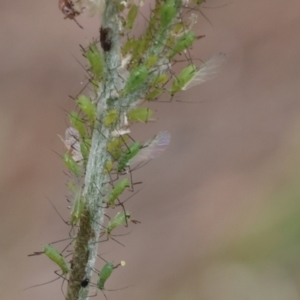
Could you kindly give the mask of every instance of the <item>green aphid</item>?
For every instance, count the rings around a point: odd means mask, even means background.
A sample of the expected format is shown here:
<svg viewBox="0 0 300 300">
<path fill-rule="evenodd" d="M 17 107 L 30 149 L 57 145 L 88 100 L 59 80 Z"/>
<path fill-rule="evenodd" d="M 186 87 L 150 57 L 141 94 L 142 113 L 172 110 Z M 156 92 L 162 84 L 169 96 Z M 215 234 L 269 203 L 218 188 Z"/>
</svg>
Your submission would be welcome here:
<svg viewBox="0 0 300 300">
<path fill-rule="evenodd" d="M 107 280 L 111 275 L 114 269 L 115 268 L 113 263 L 109 262 L 107 262 L 103 267 L 100 272 L 99 274 L 99 278 L 97 283 L 97 287 L 101 290 L 104 290 L 104 287 L 105 283 Z"/>
<path fill-rule="evenodd" d="M 103 76 L 103 64 L 104 66 L 103 56 L 102 54 L 97 47 L 96 44 L 91 44 L 88 49 L 85 53 L 85 55 L 90 65 L 91 71 L 94 75 L 97 80 L 99 81 Z"/>
<path fill-rule="evenodd" d="M 124 169 L 130 165 L 130 161 L 136 156 L 141 149 L 142 148 L 142 144 L 138 142 L 133 142 L 133 143 L 129 145 L 128 149 L 122 154 L 118 161 L 118 164 L 117 169 L 118 173 L 122 172 Z"/>
<path fill-rule="evenodd" d="M 167 74 L 163 73 L 163 74 L 158 75 L 152 83 L 153 87 L 154 86 L 162 85 L 167 82 L 169 78 Z"/>
<path fill-rule="evenodd" d="M 71 214 L 71 225 L 73 226 L 78 225 L 79 222 L 82 216 L 82 215 L 84 208 L 84 199 L 81 195 L 81 190 L 80 190 L 75 193 L 75 200 L 72 207 Z"/>
<path fill-rule="evenodd" d="M 151 56 L 147 58 L 146 64 L 147 68 L 151 68 L 152 67 L 157 63 L 158 59 L 158 57 L 156 56 Z"/>
<path fill-rule="evenodd" d="M 193 65 L 189 65 L 181 71 L 179 75 L 174 80 L 171 87 L 170 92 L 171 96 L 172 96 L 176 93 L 184 89 L 184 87 L 195 75 L 197 71 L 196 67 Z"/>
<path fill-rule="evenodd" d="M 81 153 L 85 161 L 87 161 L 90 151 L 91 143 L 91 139 L 84 139 L 84 140 L 80 142 L 80 147 Z"/>
<path fill-rule="evenodd" d="M 137 39 L 134 49 L 133 47 L 132 56 L 133 58 L 132 63 L 135 67 L 136 69 L 139 63 L 140 59 L 142 56 L 146 51 L 148 49 L 148 45 L 149 43 L 148 39 L 144 36 L 145 37 L 141 37 L 138 41 Z"/>
<path fill-rule="evenodd" d="M 121 50 L 123 58 L 125 56 L 130 52 L 133 51 L 134 48 L 137 42 L 134 38 L 128 38 L 128 39 Z"/>
<path fill-rule="evenodd" d="M 77 162 L 76 162 L 70 154 L 66 153 L 63 156 L 63 160 L 66 166 L 70 172 L 76 176 L 78 176 L 80 175 L 81 169 Z"/>
<path fill-rule="evenodd" d="M 118 111 L 114 109 L 108 111 L 106 116 L 104 120 L 104 125 L 108 127 L 109 126 L 113 124 L 117 121 L 118 117 Z"/>
<path fill-rule="evenodd" d="M 161 9 L 160 21 L 162 31 L 166 30 L 171 24 L 175 17 L 177 13 L 177 9 L 176 9 L 174 0 L 168 0 L 162 4 Z"/>
<path fill-rule="evenodd" d="M 122 139 L 118 138 L 114 138 L 109 142 L 107 146 L 107 150 L 111 155 L 114 160 L 115 161 L 119 159 L 122 154 L 122 147 L 123 143 Z"/>
<path fill-rule="evenodd" d="M 96 109 L 95 105 L 91 102 L 90 98 L 87 97 L 83 95 L 80 95 L 77 99 L 76 101 L 79 107 L 86 116 L 87 116 L 90 123 L 92 125 L 94 124 L 96 117 Z"/>
<path fill-rule="evenodd" d="M 168 56 L 169 59 L 174 57 L 175 55 L 180 53 L 191 46 L 195 40 L 196 39 L 195 36 L 194 32 L 189 31 L 189 32 L 186 33 L 179 37 L 173 47 Z"/>
<path fill-rule="evenodd" d="M 130 110 L 127 114 L 128 118 L 130 122 L 141 122 L 145 123 L 150 120 L 153 114 L 153 110 L 150 109 L 145 107 L 139 107 L 141 108 L 137 108 Z"/>
<path fill-rule="evenodd" d="M 104 173 L 106 174 L 110 173 L 113 168 L 113 162 L 110 160 L 109 159 L 106 163 Z"/>
<path fill-rule="evenodd" d="M 173 82 L 169 93 L 173 96 L 177 92 L 188 89 L 212 79 L 213 79 L 218 75 L 226 60 L 226 56 L 224 53 L 220 53 L 213 56 L 207 61 L 197 68 L 193 65 L 191 65 L 182 70 L 178 76 Z"/>
<path fill-rule="evenodd" d="M 51 245 L 45 245 L 44 247 L 44 251 L 40 253 L 36 253 L 39 254 L 44 253 L 47 257 L 59 266 L 62 271 L 63 276 L 64 275 L 69 273 L 70 271 L 70 270 L 66 261 L 59 251 Z"/>
<path fill-rule="evenodd" d="M 148 74 L 149 72 L 147 67 L 143 65 L 142 65 L 135 68 L 130 72 L 129 77 L 126 83 L 123 91 L 123 95 L 126 95 L 140 88 L 146 81 L 148 77 Z"/>
<path fill-rule="evenodd" d="M 109 208 L 110 207 L 114 208 L 116 206 L 115 201 L 125 190 L 125 189 L 130 187 L 130 181 L 126 178 L 125 178 L 118 181 L 110 192 L 109 195 L 108 199 L 106 202 Z"/>
<path fill-rule="evenodd" d="M 145 96 L 146 100 L 151 101 L 157 99 L 164 91 L 164 90 L 160 88 L 156 88 L 152 90 Z"/>
<path fill-rule="evenodd" d="M 179 22 L 181 23 L 176 23 L 172 29 L 172 34 L 176 36 L 177 35 L 182 33 L 183 31 L 184 33 L 185 28 L 183 22 Z"/>
<path fill-rule="evenodd" d="M 77 129 L 77 130 L 82 138 L 83 138 L 87 137 L 86 126 L 85 128 L 85 123 L 81 117 L 74 111 L 69 114 L 69 118 L 70 122 L 75 129 Z"/>
<path fill-rule="evenodd" d="M 128 30 L 132 29 L 134 23 L 138 12 L 139 10 L 138 6 L 137 6 L 134 4 L 133 4 L 130 9 L 128 13 L 126 23 L 125 28 Z"/>
<path fill-rule="evenodd" d="M 126 211 L 127 212 L 122 211 L 120 212 L 118 212 L 115 217 L 110 220 L 105 231 L 106 234 L 108 238 L 111 234 L 112 231 L 118 227 L 127 225 L 129 220 L 130 220 L 130 213 Z"/>
</svg>

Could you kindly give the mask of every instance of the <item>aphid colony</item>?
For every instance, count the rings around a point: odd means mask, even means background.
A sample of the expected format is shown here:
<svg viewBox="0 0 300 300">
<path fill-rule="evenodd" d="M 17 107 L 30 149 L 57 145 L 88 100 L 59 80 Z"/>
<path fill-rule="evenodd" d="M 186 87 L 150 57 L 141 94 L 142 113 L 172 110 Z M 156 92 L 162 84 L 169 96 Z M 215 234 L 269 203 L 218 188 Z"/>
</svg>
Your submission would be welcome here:
<svg viewBox="0 0 300 300">
<path fill-rule="evenodd" d="M 154 158 L 158 157 L 167 147 L 170 141 L 170 134 L 165 131 L 159 133 L 146 142 L 130 141 L 131 137 L 126 134 L 115 137 L 108 143 L 108 151 L 111 157 L 104 172 L 109 174 L 111 188 L 106 197 L 106 199 L 101 205 L 108 209 L 122 208 L 111 217 L 107 216 L 108 220 L 106 226 L 102 225 L 102 232 L 100 236 L 99 242 L 103 242 L 111 240 L 125 246 L 117 240 L 113 233 L 117 228 L 128 227 L 130 222 L 136 224 L 141 223 L 132 218 L 130 212 L 125 209 L 124 203 L 137 193 L 134 193 L 123 201 L 120 200 L 122 195 L 133 190 L 133 186 L 141 182 L 134 183 L 132 176 L 134 169 L 141 166 Z M 62 289 L 63 294 L 63 283 L 67 280 L 72 268 L 72 261 L 68 262 L 66 257 L 63 256 L 63 252 L 67 250 L 69 246 L 76 243 L 77 230 L 84 210 L 85 200 L 82 194 L 82 187 L 80 183 L 84 176 L 86 163 L 89 153 L 91 136 L 95 122 L 95 108 L 89 98 L 82 95 L 78 97 L 77 102 L 83 116 L 75 112 L 69 114 L 70 121 L 73 127 L 66 128 L 65 137 L 60 137 L 66 147 L 66 152 L 62 158 L 69 172 L 73 179 L 69 180 L 67 185 L 71 194 L 72 202 L 70 216 L 70 221 L 63 221 L 71 227 L 71 234 L 69 239 L 65 239 L 71 241 L 65 249 L 60 252 L 54 247 L 52 243 L 44 246 L 44 250 L 40 252 L 35 252 L 28 256 L 32 256 L 44 254 L 60 268 L 54 272 L 59 276 L 54 281 L 63 277 Z M 94 286 L 102 291 L 105 291 L 104 285 L 114 269 L 121 265 L 125 265 L 124 261 L 116 265 L 111 262 L 106 262 L 100 271 L 92 270 L 99 275 L 97 283 L 93 283 L 87 278 L 82 278 L 81 287 L 84 288 L 89 285 Z M 138 122 L 138 121 L 147 122 L 154 111 L 144 108 L 136 108 L 128 113 L 127 120 Z M 106 126 L 111 126 L 111 121 L 106 120 Z M 33 287 L 39 286 L 44 284 L 40 284 Z"/>
<path fill-rule="evenodd" d="M 132 107 L 142 100 L 154 101 L 166 91 L 173 98 L 175 94 L 217 77 L 225 61 L 225 54 L 221 53 L 214 55 L 207 61 L 196 66 L 190 57 L 189 51 L 195 41 L 205 35 L 197 36 L 191 29 L 197 22 L 197 15 L 192 12 L 187 20 L 180 17 L 184 12 L 190 10 L 197 11 L 198 7 L 203 1 L 182 1 L 182 7 L 177 7 L 181 1 L 175 0 L 157 1 L 155 8 L 151 11 L 150 20 L 143 34 L 138 37 L 132 35 L 130 31 L 136 22 L 140 6 L 131 1 L 122 1 L 114 0 L 118 5 L 120 16 L 119 35 L 126 37 L 121 48 L 121 54 L 123 58 L 118 68 L 119 75 L 122 79 L 121 88 L 116 88 L 115 94 L 116 98 L 122 97 L 126 99 L 134 93 L 137 99 Z M 114 36 L 110 27 L 101 27 L 100 28 L 99 39 L 102 51 L 98 49 L 96 41 L 86 48 L 82 47 L 83 53 L 89 63 L 88 72 L 96 89 L 100 87 L 103 76 L 107 76 L 109 72 L 105 67 L 105 52 L 109 52 L 114 46 Z M 59 5 L 66 18 L 73 19 L 83 11 L 85 1 L 73 0 L 60 0 Z M 189 63 L 177 76 L 170 70 L 178 61 L 178 55 L 184 56 L 184 61 Z M 188 6 L 189 2 L 193 2 L 195 6 Z"/>
<path fill-rule="evenodd" d="M 97 208 L 105 208 L 110 216 L 106 215 L 108 220 L 97 227 L 102 229 L 100 235 L 95 238 L 97 243 L 112 241 L 121 244 L 115 233 L 120 228 L 139 223 L 125 207 L 125 202 L 135 195 L 134 188 L 139 182 L 133 180 L 134 171 L 144 165 L 164 152 L 170 143 L 170 134 L 166 131 L 160 131 L 148 140 L 137 141 L 132 138 L 130 128 L 132 124 L 139 122 L 146 123 L 153 120 L 153 110 L 147 107 L 141 107 L 140 104 L 146 101 L 155 101 L 165 90 L 172 97 L 178 93 L 215 77 L 224 63 L 225 58 L 224 54 L 218 54 L 199 66 L 192 63 L 189 54 L 189 49 L 198 37 L 190 30 L 197 20 L 193 14 L 185 22 L 181 16 L 188 7 L 180 5 L 189 2 L 176 0 L 155 1 L 155 6 L 150 15 L 150 19 L 143 34 L 137 38 L 129 34 L 138 16 L 139 6 L 133 2 L 112 0 L 106 4 L 118 3 L 120 25 L 119 36 L 125 39 L 120 49 L 115 44 L 115 38 L 112 27 L 104 26 L 99 29 L 100 48 L 96 40 L 87 47 L 81 47 L 82 53 L 88 62 L 87 71 L 94 95 L 90 97 L 79 95 L 74 99 L 79 110 L 68 113 L 70 125 L 66 130 L 64 137 L 60 137 L 67 149 L 62 158 L 70 176 L 67 185 L 70 195 L 70 219 L 64 222 L 71 227 L 69 245 L 62 251 L 57 250 L 52 243 L 45 245 L 43 251 L 35 252 L 31 256 L 44 254 L 60 268 L 55 273 L 65 281 L 71 280 L 72 273 L 77 273 L 75 268 L 77 264 L 64 253 L 70 245 L 75 249 L 79 243 L 77 239 L 80 233 L 81 225 L 89 212 L 87 205 L 88 200 L 83 192 L 87 185 L 86 180 L 91 151 L 93 150 L 95 136 L 101 137 L 105 154 L 104 168 L 99 171 L 107 181 L 99 187 L 95 182 L 90 187 L 100 200 Z M 106 262 L 99 272 L 94 268 L 84 269 L 85 274 L 76 279 L 80 289 L 87 289 L 91 286 L 104 292 L 106 282 L 116 268 L 125 264 L 123 263 Z M 59 6 L 66 18 L 74 20 L 83 10 L 79 0 L 59 0 Z M 170 68 L 176 63 L 178 55 L 182 55 L 188 64 L 176 77 Z M 116 67 L 112 68 L 113 61 L 109 55 L 118 50 L 121 58 Z M 97 282 L 93 282 L 90 270 L 98 276 Z M 92 220 L 98 220 L 98 216 L 92 215 Z M 84 253 L 89 256 L 88 250 Z"/>
<path fill-rule="evenodd" d="M 103 208 L 112 209 L 114 212 L 112 217 L 107 216 L 108 220 L 106 225 L 101 225 L 102 229 L 99 241 L 99 243 L 112 240 L 122 245 L 113 233 L 119 228 L 124 227 L 128 227 L 129 223 L 138 224 L 140 222 L 132 218 L 130 212 L 125 209 L 125 202 L 137 193 L 134 193 L 122 202 L 121 198 L 124 195 L 134 191 L 134 186 L 141 182 L 133 182 L 133 174 L 135 169 L 140 167 L 151 160 L 157 157 L 166 149 L 170 142 L 170 134 L 165 131 L 160 132 L 146 142 L 141 142 L 133 141 L 129 135 L 121 132 L 124 128 L 115 129 L 115 133 L 107 144 L 107 151 L 110 157 L 103 172 L 109 175 L 110 179 L 108 183 L 111 187 L 104 201 L 100 204 Z M 44 250 L 39 252 L 35 252 L 29 256 L 32 256 L 44 254 L 60 268 L 54 272 L 59 276 L 55 280 L 63 277 L 62 289 L 63 294 L 63 284 L 67 280 L 72 268 L 72 261 L 68 262 L 67 257 L 63 253 L 72 245 L 76 244 L 77 229 L 80 224 L 85 205 L 85 200 L 82 194 L 82 184 L 86 170 L 86 166 L 91 144 L 91 140 L 96 122 L 96 107 L 92 100 L 84 95 L 77 96 L 76 103 L 80 109 L 79 113 L 74 111 L 69 114 L 69 119 L 71 126 L 66 129 L 65 136 L 60 138 L 65 145 L 66 151 L 62 158 L 71 176 L 67 185 L 71 195 L 70 220 L 64 222 L 71 226 L 70 236 L 69 240 L 71 241 L 65 249 L 61 252 L 56 249 L 52 243 L 44 246 Z M 115 265 L 111 262 L 106 262 L 100 271 L 92 270 L 99 275 L 96 283 L 90 282 L 89 278 L 82 278 L 80 287 L 85 288 L 89 286 L 94 286 L 102 291 L 105 291 L 104 285 L 106 281 L 110 276 L 113 270 L 124 263 Z M 153 114 L 153 110 L 143 107 L 132 109 L 124 115 L 126 126 L 135 122 L 146 122 L 150 121 Z M 116 111 L 110 110 L 104 120 L 104 126 L 111 127 L 119 118 Z M 101 192 L 99 189 L 99 196 Z M 114 209 L 118 210 L 116 213 Z"/>
</svg>

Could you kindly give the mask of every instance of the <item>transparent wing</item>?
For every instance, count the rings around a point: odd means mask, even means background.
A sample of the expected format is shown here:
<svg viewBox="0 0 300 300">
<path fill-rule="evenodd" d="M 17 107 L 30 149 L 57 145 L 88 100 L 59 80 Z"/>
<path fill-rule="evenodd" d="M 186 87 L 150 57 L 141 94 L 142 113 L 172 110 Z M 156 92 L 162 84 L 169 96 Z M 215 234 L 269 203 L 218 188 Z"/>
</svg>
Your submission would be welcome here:
<svg viewBox="0 0 300 300">
<path fill-rule="evenodd" d="M 199 69 L 195 75 L 183 88 L 183 90 L 185 90 L 209 80 L 210 80 L 216 77 L 220 71 L 226 60 L 226 56 L 224 53 L 220 53 L 216 55 L 215 55 L 202 65 L 201 65 Z"/>
<path fill-rule="evenodd" d="M 80 147 L 79 138 L 79 133 L 76 129 L 72 127 L 68 127 L 65 132 L 65 139 L 64 139 L 60 136 L 59 136 L 65 145 L 65 146 L 72 157 L 76 162 L 78 162 L 82 160 L 83 158 Z"/>
<path fill-rule="evenodd" d="M 134 164 L 138 164 L 152 159 L 156 158 L 165 151 L 170 142 L 171 137 L 169 133 L 166 131 L 162 131 L 157 134 L 154 138 L 144 144 L 143 147 L 138 153 L 132 160 L 130 163 L 130 165 Z"/>
</svg>

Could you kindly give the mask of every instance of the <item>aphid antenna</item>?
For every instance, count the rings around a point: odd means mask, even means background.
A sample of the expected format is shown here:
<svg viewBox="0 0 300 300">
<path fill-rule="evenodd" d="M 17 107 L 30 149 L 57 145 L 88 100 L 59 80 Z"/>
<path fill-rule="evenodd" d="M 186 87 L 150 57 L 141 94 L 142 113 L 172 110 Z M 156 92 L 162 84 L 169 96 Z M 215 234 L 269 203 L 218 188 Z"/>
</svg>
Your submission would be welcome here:
<svg viewBox="0 0 300 300">
<path fill-rule="evenodd" d="M 91 44 L 95 44 L 96 45 L 100 43 L 100 39 L 96 38 L 92 38 L 92 42 L 90 43 L 89 44 L 89 45 L 85 47 L 81 45 L 79 45 L 83 52 L 87 52 L 90 47 Z M 84 58 L 85 57 L 87 56 L 84 56 L 85 53 L 83 53 Z"/>
<path fill-rule="evenodd" d="M 129 286 L 117 289 L 101 289 L 97 288 L 94 295 L 90 295 L 89 297 L 96 297 L 97 295 L 97 290 L 100 290 L 103 294 L 106 300 L 108 300 L 108 299 L 105 293 L 103 292 L 106 291 L 111 292 L 123 290 L 133 286 L 135 285 L 131 285 Z M 91 286 L 96 287 L 97 287 L 97 284 L 91 284 Z"/>
<path fill-rule="evenodd" d="M 69 232 L 69 237 L 71 238 L 75 238 L 72 236 L 72 232 L 74 228 L 74 226 L 72 226 L 71 225 L 70 221 L 65 221 L 61 214 L 60 214 L 55 206 L 52 202 L 48 197 L 45 198 L 48 200 L 55 211 L 60 218 L 66 225 L 70 226 L 72 227 L 71 228 Z"/>
<path fill-rule="evenodd" d="M 64 219 L 55 206 L 52 202 L 48 197 L 44 197 L 49 201 L 50 204 L 53 208 L 59 217 L 66 225 L 70 226 L 70 222 L 64 220 Z"/>
<path fill-rule="evenodd" d="M 80 65 L 82 69 L 86 72 L 91 79 L 93 79 L 93 77 L 90 73 L 90 68 L 88 68 L 81 63 L 76 57 L 75 55 L 71 54 L 76 62 Z"/>
<path fill-rule="evenodd" d="M 89 84 L 93 84 L 93 82 L 88 79 L 90 78 L 84 78 L 88 80 L 87 81 L 85 84 L 76 95 L 75 97 L 71 95 L 69 95 L 69 99 L 70 98 L 75 101 L 80 94 L 82 94 L 83 91 L 87 88 Z"/>
<path fill-rule="evenodd" d="M 23 291 L 24 291 L 37 287 L 49 284 L 50 283 L 54 282 L 61 278 L 63 278 L 63 279 L 68 281 L 69 280 L 62 275 L 58 273 L 61 270 L 57 270 L 53 272 L 57 275 L 58 275 L 58 277 L 50 281 L 45 282 L 40 284 L 34 285 L 24 289 Z M 64 284 L 64 281 L 63 282 Z"/>
<path fill-rule="evenodd" d="M 188 101 L 175 99 L 176 102 L 185 103 L 197 104 L 201 103 L 205 103 L 208 101 Z"/>
<path fill-rule="evenodd" d="M 174 60 L 174 64 L 177 63 L 181 63 L 186 62 L 186 59 L 182 60 L 176 60 L 178 59 Z M 199 58 L 193 58 L 194 61 L 199 61 L 203 64 L 206 62 Z M 205 37 L 205 35 L 201 35 L 203 36 L 199 36 L 199 38 Z M 175 73 L 173 73 L 174 75 L 175 77 Z"/>
<path fill-rule="evenodd" d="M 74 177 L 72 176 L 71 175 L 71 174 L 64 171 L 63 170 L 63 174 L 67 176 L 67 177 L 71 179 L 72 178 Z"/>
<path fill-rule="evenodd" d="M 120 204 L 120 206 L 129 200 L 138 193 L 142 190 L 142 188 L 136 191 L 126 199 L 123 201 L 117 204 L 116 206 L 119 206 Z M 119 199 L 116 200 L 121 201 Z"/>
<path fill-rule="evenodd" d="M 101 241 L 99 239 L 98 243 L 105 242 L 109 241 L 110 239 L 124 247 L 126 246 L 114 238 L 113 238 L 111 234 L 108 238 L 108 235 L 106 239 Z M 100 234 L 100 238 L 106 233 L 104 232 L 101 236 Z M 119 236 L 123 236 L 121 235 L 116 235 Z M 123 234 L 126 235 L 128 234 Z"/>
<path fill-rule="evenodd" d="M 50 150 L 62 159 L 64 157 L 62 155 L 55 151 L 55 150 L 52 149 Z"/>
<path fill-rule="evenodd" d="M 212 7 L 202 6 L 202 8 L 207 9 L 215 9 L 224 7 L 235 2 L 231 1 L 231 2 L 223 4 L 223 5 L 216 6 Z"/>
<path fill-rule="evenodd" d="M 200 13 L 205 20 L 213 27 L 214 27 L 212 23 L 200 9 L 201 8 L 189 7 L 183 7 L 185 6 L 181 7 L 187 10 L 187 12 L 194 11 L 196 11 Z"/>
<path fill-rule="evenodd" d="M 70 238 L 66 238 L 62 239 L 49 243 L 49 245 L 51 245 L 66 241 L 71 240 L 72 240 L 68 245 L 67 247 L 65 248 L 69 247 L 70 244 L 71 245 L 74 239 L 75 238 L 68 237 Z"/>
</svg>

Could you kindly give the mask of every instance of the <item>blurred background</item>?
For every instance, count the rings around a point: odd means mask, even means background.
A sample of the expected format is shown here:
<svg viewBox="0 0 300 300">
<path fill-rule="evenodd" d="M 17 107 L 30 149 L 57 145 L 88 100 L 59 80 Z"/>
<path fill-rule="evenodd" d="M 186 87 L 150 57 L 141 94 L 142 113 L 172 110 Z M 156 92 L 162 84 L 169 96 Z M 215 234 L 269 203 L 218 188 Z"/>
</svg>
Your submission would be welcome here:
<svg viewBox="0 0 300 300">
<path fill-rule="evenodd" d="M 128 202 L 128 208 L 142 224 L 129 227 L 130 234 L 119 239 L 126 247 L 108 243 L 99 250 L 107 260 L 127 261 L 126 267 L 117 269 L 107 283 L 106 289 L 129 288 L 107 293 L 108 300 L 128 299 L 217 300 L 254 300 L 300 299 L 300 70 L 300 5 L 298 0 L 266 0 L 262 1 L 226 0 L 208 0 L 200 9 L 207 19 L 200 15 L 196 28 L 197 34 L 207 36 L 197 42 L 193 50 L 194 57 L 206 60 L 215 53 L 224 52 L 227 56 L 227 62 L 218 78 L 176 96 L 177 100 L 199 101 L 196 103 L 157 103 L 151 106 L 156 110 L 156 123 L 134 127 L 138 136 L 150 137 L 161 130 L 168 130 L 172 136 L 171 144 L 162 156 L 136 172 L 135 178 L 145 183 L 139 193 Z M 85 45 L 98 34 L 99 20 L 78 17 L 82 30 L 73 21 L 64 20 L 56 1 L 15 1 L 1 0 L 0 5 L 0 54 L 1 101 L 0 120 L 0 202 L 0 244 L 0 299 L 64 299 L 60 289 L 61 281 L 24 291 L 27 287 L 54 279 L 55 266 L 43 256 L 27 257 L 30 253 L 41 250 L 43 244 L 67 237 L 69 229 L 59 218 L 45 197 L 50 199 L 66 219 L 69 213 L 67 209 L 64 167 L 57 153 L 64 153 L 63 145 L 56 134 L 63 135 L 67 125 L 66 113 L 75 107 L 68 95 L 76 95 L 81 88 L 85 73 L 77 61 L 81 59 L 79 43 Z M 140 18 L 135 30 L 142 32 L 145 20 Z M 146 14 L 150 4 L 145 4 L 143 9 Z M 97 298 L 104 299 L 100 292 Z"/>
</svg>

